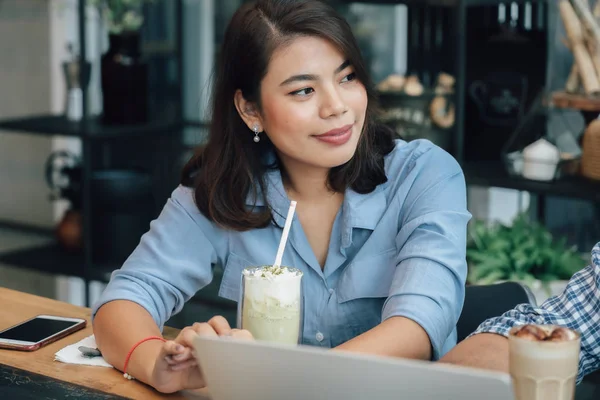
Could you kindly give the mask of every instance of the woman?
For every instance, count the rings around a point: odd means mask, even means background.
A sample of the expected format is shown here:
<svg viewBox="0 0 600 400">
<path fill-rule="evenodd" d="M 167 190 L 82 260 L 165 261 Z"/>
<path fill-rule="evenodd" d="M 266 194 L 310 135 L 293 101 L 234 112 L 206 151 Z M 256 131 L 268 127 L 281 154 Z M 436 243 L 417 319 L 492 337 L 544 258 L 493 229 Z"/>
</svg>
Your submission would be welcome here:
<svg viewBox="0 0 600 400">
<path fill-rule="evenodd" d="M 462 171 L 450 155 L 427 141 L 393 141 L 393 133 L 374 122 L 373 89 L 354 37 L 347 23 L 326 3 L 314 0 L 262 0 L 240 7 L 228 26 L 217 71 L 212 108 L 212 123 L 208 143 L 184 169 L 182 182 L 123 267 L 115 273 L 95 309 L 94 330 L 99 347 L 107 360 L 120 369 L 131 352 L 127 372 L 165 393 L 205 385 L 189 348 L 195 334 L 249 336 L 248 332 L 232 329 L 221 316 L 185 329 L 174 342 L 147 341 L 135 347 L 143 338 L 160 335 L 160 326 L 192 296 L 211 281 L 213 266 L 225 268 L 219 295 L 237 301 L 241 272 L 244 267 L 269 264 L 274 260 L 291 198 L 299 203 L 282 264 L 299 268 L 304 272 L 305 316 L 303 337 L 306 344 L 350 351 L 430 360 L 444 355 L 456 342 L 455 326 L 462 306 L 466 273 L 465 251 L 466 226 L 470 216 L 466 209 L 466 190 Z"/>
</svg>

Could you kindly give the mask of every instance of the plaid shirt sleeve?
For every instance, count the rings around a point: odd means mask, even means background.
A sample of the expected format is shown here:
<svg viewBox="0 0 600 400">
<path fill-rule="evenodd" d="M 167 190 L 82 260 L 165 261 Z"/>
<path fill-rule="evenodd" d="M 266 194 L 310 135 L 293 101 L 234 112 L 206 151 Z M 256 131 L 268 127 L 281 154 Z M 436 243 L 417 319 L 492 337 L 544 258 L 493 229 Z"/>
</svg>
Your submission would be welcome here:
<svg viewBox="0 0 600 400">
<path fill-rule="evenodd" d="M 533 307 L 528 304 L 522 304 L 498 317 L 485 320 L 470 336 L 480 333 L 494 333 L 507 336 L 510 329 L 515 325 L 532 324 L 554 324 L 568 327 L 579 332 L 581 336 L 581 347 L 579 369 L 577 380 L 578 384 L 584 376 L 600 367 L 600 242 L 592 249 L 591 265 L 574 274 L 563 293 L 558 296 L 551 297 L 538 307 Z"/>
</svg>

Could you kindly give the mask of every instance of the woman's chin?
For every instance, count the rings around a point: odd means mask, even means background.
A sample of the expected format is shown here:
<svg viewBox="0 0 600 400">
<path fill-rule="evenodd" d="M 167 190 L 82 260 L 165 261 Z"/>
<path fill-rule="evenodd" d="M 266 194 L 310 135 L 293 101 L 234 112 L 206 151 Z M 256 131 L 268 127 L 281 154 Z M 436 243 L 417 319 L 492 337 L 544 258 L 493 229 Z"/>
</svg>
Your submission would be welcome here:
<svg viewBox="0 0 600 400">
<path fill-rule="evenodd" d="M 356 147 L 350 147 L 350 146 L 346 149 L 338 149 L 338 151 L 334 151 L 324 152 L 321 157 L 318 158 L 318 162 L 323 166 L 329 168 L 333 168 L 338 167 L 347 163 L 353 158 L 356 151 Z"/>
</svg>

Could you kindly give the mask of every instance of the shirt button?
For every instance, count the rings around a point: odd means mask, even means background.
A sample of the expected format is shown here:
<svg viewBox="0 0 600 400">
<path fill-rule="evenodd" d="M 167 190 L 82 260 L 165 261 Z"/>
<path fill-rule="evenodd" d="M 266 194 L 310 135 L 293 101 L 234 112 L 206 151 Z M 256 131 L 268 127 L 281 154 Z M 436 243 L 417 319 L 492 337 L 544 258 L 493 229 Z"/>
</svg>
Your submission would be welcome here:
<svg viewBox="0 0 600 400">
<path fill-rule="evenodd" d="M 324 337 L 324 336 L 321 332 L 317 332 L 316 336 L 316 340 L 319 342 L 323 341 Z"/>
<path fill-rule="evenodd" d="M 329 291 L 330 294 L 333 294 L 334 293 L 334 289 L 332 288 L 330 288 Z"/>
</svg>

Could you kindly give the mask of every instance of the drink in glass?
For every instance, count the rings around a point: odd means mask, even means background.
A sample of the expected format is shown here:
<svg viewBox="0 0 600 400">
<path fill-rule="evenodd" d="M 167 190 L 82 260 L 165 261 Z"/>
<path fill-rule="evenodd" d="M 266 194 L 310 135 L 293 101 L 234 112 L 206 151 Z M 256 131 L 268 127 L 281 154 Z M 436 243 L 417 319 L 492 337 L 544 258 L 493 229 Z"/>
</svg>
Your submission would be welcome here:
<svg viewBox="0 0 600 400">
<path fill-rule="evenodd" d="M 303 273 L 298 269 L 287 267 L 264 266 L 262 267 L 250 267 L 243 270 L 242 275 L 242 282 L 241 299 L 238 305 L 238 326 L 251 332 L 255 339 L 284 344 L 299 344 L 301 339 L 303 315 L 302 298 L 302 279 Z"/>
<path fill-rule="evenodd" d="M 563 327 L 551 325 L 525 325 L 512 328 L 509 334 L 509 367 L 517 400 L 570 400 L 574 399 L 576 377 L 578 372 L 580 345 L 580 335 L 573 330 Z"/>
</svg>

